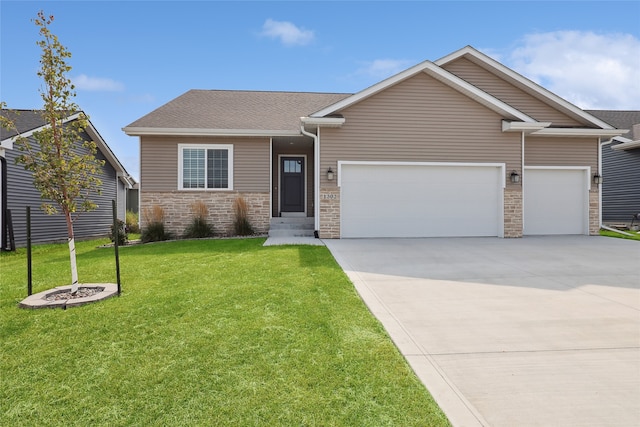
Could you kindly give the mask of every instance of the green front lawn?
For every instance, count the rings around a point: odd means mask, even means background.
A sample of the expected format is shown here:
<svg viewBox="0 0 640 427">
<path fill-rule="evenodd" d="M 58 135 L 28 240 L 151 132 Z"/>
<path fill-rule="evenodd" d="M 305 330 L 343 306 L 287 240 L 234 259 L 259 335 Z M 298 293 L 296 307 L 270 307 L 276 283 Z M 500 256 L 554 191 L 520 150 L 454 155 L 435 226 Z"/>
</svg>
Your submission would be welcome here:
<svg viewBox="0 0 640 427">
<path fill-rule="evenodd" d="M 0 425 L 23 426 L 195 426 L 293 426 L 448 426 L 446 418 L 368 310 L 326 248 L 306 246 L 262 247 L 264 239 L 173 241 L 120 248 L 123 296 L 76 308 L 27 310 L 17 308 L 17 303 L 26 296 L 26 250 L 0 256 Z M 42 245 L 34 248 L 34 293 L 69 283 L 67 245 Z M 98 249 L 107 239 L 77 244 L 80 281 L 84 283 L 115 282 L 113 249 Z"/>
</svg>

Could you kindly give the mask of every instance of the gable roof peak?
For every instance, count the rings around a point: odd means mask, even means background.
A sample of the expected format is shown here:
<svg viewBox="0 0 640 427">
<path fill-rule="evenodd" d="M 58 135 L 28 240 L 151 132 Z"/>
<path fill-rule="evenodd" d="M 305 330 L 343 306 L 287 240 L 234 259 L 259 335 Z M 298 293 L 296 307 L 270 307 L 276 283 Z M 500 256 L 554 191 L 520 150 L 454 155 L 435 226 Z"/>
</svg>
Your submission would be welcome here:
<svg viewBox="0 0 640 427">
<path fill-rule="evenodd" d="M 531 94 L 549 104 L 568 115 L 588 123 L 602 129 L 613 129 L 610 125 L 552 92 L 535 82 L 504 65 L 495 59 L 471 46 L 467 46 L 435 61 L 435 64 L 441 67 L 445 67 L 446 65 L 463 57 L 482 67 L 506 80 L 511 81 Z"/>
</svg>

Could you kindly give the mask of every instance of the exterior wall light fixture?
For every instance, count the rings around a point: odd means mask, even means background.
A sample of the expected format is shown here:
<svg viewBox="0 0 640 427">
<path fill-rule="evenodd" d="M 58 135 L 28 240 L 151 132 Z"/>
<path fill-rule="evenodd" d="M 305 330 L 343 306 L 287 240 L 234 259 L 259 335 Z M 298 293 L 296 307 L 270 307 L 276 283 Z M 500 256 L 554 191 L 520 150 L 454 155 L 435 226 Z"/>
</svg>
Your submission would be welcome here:
<svg viewBox="0 0 640 427">
<path fill-rule="evenodd" d="M 520 183 L 521 177 L 515 170 L 513 170 L 510 175 L 510 177 L 511 183 L 516 184 Z"/>
<path fill-rule="evenodd" d="M 331 167 L 329 167 L 329 169 L 327 171 L 327 178 L 330 182 L 331 181 L 334 179 L 334 173 Z"/>
<path fill-rule="evenodd" d="M 597 173 L 593 175 L 593 183 L 597 185 L 601 184 L 603 181 L 603 179 L 601 175 Z"/>
</svg>

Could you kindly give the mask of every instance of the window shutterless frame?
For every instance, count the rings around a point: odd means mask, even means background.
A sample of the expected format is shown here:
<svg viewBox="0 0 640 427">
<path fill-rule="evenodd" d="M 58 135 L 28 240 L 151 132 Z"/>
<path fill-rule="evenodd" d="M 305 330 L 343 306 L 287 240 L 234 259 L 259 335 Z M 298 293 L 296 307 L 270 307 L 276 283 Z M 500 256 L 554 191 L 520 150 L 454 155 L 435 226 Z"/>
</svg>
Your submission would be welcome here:
<svg viewBox="0 0 640 427">
<path fill-rule="evenodd" d="M 178 144 L 178 190 L 189 191 L 226 191 L 233 190 L 233 144 Z"/>
</svg>

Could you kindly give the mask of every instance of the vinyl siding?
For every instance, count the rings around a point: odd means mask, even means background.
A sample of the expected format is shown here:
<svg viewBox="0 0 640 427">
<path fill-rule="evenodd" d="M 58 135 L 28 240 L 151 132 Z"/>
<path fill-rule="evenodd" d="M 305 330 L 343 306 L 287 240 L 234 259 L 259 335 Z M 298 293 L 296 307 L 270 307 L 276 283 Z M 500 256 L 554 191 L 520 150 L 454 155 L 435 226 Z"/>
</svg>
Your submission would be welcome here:
<svg viewBox="0 0 640 427">
<path fill-rule="evenodd" d="M 178 144 L 233 144 L 234 161 L 234 190 L 244 192 L 269 192 L 269 138 L 213 137 L 209 138 L 199 137 L 141 137 L 141 189 L 145 192 L 154 192 L 177 191 L 178 187 Z"/>
<path fill-rule="evenodd" d="M 598 170 L 598 151 L 599 143 L 597 138 L 568 138 L 534 137 L 530 136 L 525 138 L 525 166 L 590 166 L 592 175 Z"/>
<path fill-rule="evenodd" d="M 32 243 L 40 243 L 62 241 L 66 241 L 67 237 L 66 222 L 61 212 L 55 215 L 47 215 L 40 208 L 42 202 L 39 191 L 34 188 L 32 173 L 24 169 L 22 165 L 15 165 L 15 158 L 20 155 L 19 150 L 6 150 L 7 167 L 7 195 L 8 209 L 11 210 L 15 241 L 17 246 L 26 246 L 26 207 L 31 206 L 31 221 Z M 89 198 L 99 206 L 95 211 L 81 213 L 74 224 L 74 231 L 76 239 L 84 239 L 94 237 L 106 236 L 109 232 L 112 221 L 112 207 L 111 200 L 117 200 L 116 172 L 110 163 L 106 162 L 99 177 L 102 181 L 102 195 L 94 194 Z M 96 157 L 101 160 L 105 160 L 104 156 L 99 150 Z M 34 138 L 30 138 L 32 145 Z"/>
<path fill-rule="evenodd" d="M 322 172 L 330 166 L 336 170 L 337 160 L 382 161 L 475 162 L 505 162 L 508 170 L 520 170 L 521 154 L 520 134 L 501 132 L 501 116 L 451 88 L 424 74 L 419 74 L 342 111 L 347 122 L 339 129 L 322 129 L 320 134 L 321 168 Z M 336 180 L 330 182 L 321 174 L 322 186 L 336 186 Z"/>
<path fill-rule="evenodd" d="M 602 203 L 603 221 L 630 223 L 632 215 L 640 213 L 640 149 L 626 150 L 613 150 L 611 147 L 618 144 L 603 145 L 603 166 Z"/>
<path fill-rule="evenodd" d="M 443 68 L 506 103 L 539 121 L 545 122 L 549 121 L 553 123 L 553 126 L 582 126 L 583 124 L 546 104 L 540 100 L 527 93 L 523 90 L 465 58 L 460 58 L 444 66 Z"/>
</svg>

